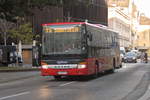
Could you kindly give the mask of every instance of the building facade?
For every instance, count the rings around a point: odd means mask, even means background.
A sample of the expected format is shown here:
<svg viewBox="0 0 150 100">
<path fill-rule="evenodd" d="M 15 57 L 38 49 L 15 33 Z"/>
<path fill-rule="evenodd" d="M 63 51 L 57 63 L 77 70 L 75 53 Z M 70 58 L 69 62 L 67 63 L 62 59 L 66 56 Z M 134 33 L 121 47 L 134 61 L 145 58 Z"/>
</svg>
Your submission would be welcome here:
<svg viewBox="0 0 150 100">
<path fill-rule="evenodd" d="M 135 46 L 138 50 L 142 51 L 146 51 L 150 57 L 150 26 L 146 25 L 147 26 L 144 25 L 143 27 L 143 25 L 139 27 L 138 30 L 137 34 L 137 38 L 135 42 Z"/>
<path fill-rule="evenodd" d="M 112 7 L 114 6 L 108 8 L 109 15 L 108 13 L 108 26 L 109 28 L 114 30 L 119 33 L 120 46 L 123 47 L 129 47 L 131 44 L 131 32 L 130 27 L 131 29 L 130 22 L 130 16 L 122 11 L 119 7 Z"/>
<path fill-rule="evenodd" d="M 132 31 L 133 47 L 134 47 L 141 51 L 145 51 L 148 52 L 149 57 L 150 55 L 150 18 L 146 17 L 144 14 L 139 11 L 138 10 L 136 6 L 137 5 L 132 4 Z"/>
</svg>

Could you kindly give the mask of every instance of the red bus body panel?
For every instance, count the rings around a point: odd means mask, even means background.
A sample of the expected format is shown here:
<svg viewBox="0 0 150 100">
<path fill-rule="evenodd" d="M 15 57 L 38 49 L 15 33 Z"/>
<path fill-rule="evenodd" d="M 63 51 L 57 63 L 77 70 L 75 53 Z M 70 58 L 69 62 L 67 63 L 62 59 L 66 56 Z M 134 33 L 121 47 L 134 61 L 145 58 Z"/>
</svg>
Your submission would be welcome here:
<svg viewBox="0 0 150 100">
<path fill-rule="evenodd" d="M 65 22 L 63 23 L 52 23 L 42 24 L 42 26 L 55 25 L 62 25 L 75 24 L 85 24 L 85 22 Z"/>
<path fill-rule="evenodd" d="M 96 58 L 88 58 L 87 60 L 86 58 L 87 66 L 88 67 L 81 69 L 76 68 L 70 69 L 54 69 L 50 68 L 46 69 L 41 68 L 41 75 L 44 76 L 54 76 L 61 75 L 61 74 L 58 74 L 58 72 L 67 72 L 67 74 L 62 74 L 62 75 L 66 76 L 70 76 L 68 75 L 73 76 L 83 76 L 95 74 L 96 65 L 95 64 Z M 98 72 L 102 72 L 106 69 L 104 68 L 107 68 L 104 59 L 99 59 L 99 63 L 100 63 L 98 70 L 99 68 Z M 106 66 L 103 66 L 104 65 Z"/>
<path fill-rule="evenodd" d="M 74 76 L 78 75 L 76 76 L 80 75 L 78 76 L 83 75 L 81 76 L 86 75 L 88 75 L 88 71 L 87 68 L 83 69 L 54 69 L 48 68 L 50 69 L 41 69 L 41 73 L 42 71 L 41 75 L 43 76 L 47 76 L 52 75 L 52 76 L 59 75 L 70 76 L 68 75 Z M 67 72 L 67 74 L 57 74 L 60 72 Z"/>
</svg>

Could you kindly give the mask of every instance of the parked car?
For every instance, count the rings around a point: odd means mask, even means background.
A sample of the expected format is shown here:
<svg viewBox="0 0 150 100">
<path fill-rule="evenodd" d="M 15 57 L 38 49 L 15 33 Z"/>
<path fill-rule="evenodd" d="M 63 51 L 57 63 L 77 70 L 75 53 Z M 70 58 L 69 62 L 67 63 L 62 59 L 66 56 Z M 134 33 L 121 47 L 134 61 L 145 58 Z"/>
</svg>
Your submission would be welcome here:
<svg viewBox="0 0 150 100">
<path fill-rule="evenodd" d="M 120 53 L 124 55 L 125 55 L 126 51 L 124 47 L 120 47 Z"/>
<path fill-rule="evenodd" d="M 124 62 L 132 62 L 137 63 L 137 54 L 133 52 L 127 52 L 124 57 Z"/>
<path fill-rule="evenodd" d="M 140 52 L 137 50 L 132 50 L 130 51 L 136 54 L 138 59 L 142 58 L 141 57 L 141 52 Z"/>
<path fill-rule="evenodd" d="M 120 58 L 121 62 L 124 62 L 124 54 L 120 53 Z"/>
<path fill-rule="evenodd" d="M 124 47 L 120 47 L 120 58 L 123 63 L 124 61 L 124 57 L 126 53 L 126 51 Z"/>
</svg>

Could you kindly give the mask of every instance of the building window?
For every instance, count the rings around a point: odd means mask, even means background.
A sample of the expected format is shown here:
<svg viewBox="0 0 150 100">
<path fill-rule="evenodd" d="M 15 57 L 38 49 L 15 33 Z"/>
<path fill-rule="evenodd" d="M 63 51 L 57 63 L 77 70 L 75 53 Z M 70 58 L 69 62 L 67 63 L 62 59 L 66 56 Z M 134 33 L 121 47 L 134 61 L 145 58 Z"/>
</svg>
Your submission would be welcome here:
<svg viewBox="0 0 150 100">
<path fill-rule="evenodd" d="M 144 31 L 143 35 L 143 39 L 146 39 L 146 33 Z"/>
</svg>

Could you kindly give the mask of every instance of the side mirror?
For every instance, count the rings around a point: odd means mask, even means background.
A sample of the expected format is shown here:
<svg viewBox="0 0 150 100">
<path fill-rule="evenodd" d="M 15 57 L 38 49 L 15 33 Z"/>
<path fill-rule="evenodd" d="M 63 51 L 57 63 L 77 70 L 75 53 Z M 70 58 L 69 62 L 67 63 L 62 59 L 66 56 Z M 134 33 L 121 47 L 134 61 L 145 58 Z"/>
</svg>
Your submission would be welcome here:
<svg viewBox="0 0 150 100">
<path fill-rule="evenodd" d="M 87 36 L 90 42 L 91 40 L 92 42 L 93 37 L 91 33 L 90 32 Z"/>
</svg>

